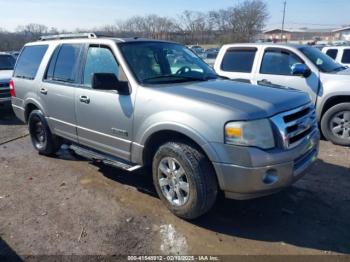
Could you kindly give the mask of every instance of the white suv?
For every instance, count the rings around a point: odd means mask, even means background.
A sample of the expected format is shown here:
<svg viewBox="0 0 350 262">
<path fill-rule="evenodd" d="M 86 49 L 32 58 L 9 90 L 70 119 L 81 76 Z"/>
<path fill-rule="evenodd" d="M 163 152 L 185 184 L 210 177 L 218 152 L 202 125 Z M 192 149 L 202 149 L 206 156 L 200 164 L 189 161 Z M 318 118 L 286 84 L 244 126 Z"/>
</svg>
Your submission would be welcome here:
<svg viewBox="0 0 350 262">
<path fill-rule="evenodd" d="M 324 47 L 322 50 L 323 53 L 325 53 L 332 58 L 337 62 L 347 66 L 350 66 L 350 46 L 327 46 L 329 47 Z"/>
</svg>

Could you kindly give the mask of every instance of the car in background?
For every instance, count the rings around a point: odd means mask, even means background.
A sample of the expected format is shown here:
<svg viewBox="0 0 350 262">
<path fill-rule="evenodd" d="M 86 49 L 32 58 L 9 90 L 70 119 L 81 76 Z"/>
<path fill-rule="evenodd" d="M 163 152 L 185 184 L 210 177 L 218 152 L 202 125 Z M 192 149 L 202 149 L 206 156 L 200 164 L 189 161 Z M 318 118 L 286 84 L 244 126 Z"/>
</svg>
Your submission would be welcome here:
<svg viewBox="0 0 350 262">
<path fill-rule="evenodd" d="M 207 64 L 213 67 L 215 62 L 216 58 L 217 57 L 220 50 L 220 48 L 210 48 L 205 51 L 206 55 L 205 59 L 204 60 Z"/>
<path fill-rule="evenodd" d="M 243 81 L 260 86 L 268 86 L 272 88 L 279 86 L 287 87 L 303 91 L 308 93 L 317 112 L 317 120 L 322 130 L 324 136 L 330 141 L 337 145 L 350 146 L 350 90 L 349 86 L 350 78 L 350 70 L 347 66 L 341 65 L 319 50 L 313 47 L 305 45 L 285 44 L 230 44 L 222 47 L 216 60 L 214 68 L 218 75 L 243 82 Z M 294 127 L 290 127 L 290 131 L 295 134 L 301 134 Z M 305 125 L 306 129 L 308 124 Z"/>
<path fill-rule="evenodd" d="M 206 58 L 206 53 L 204 49 L 205 48 L 200 47 L 202 46 L 197 45 L 193 45 L 193 46 L 188 47 L 197 55 L 201 58 L 204 59 Z"/>
<path fill-rule="evenodd" d="M 20 53 L 19 51 L 11 51 L 13 52 L 8 52 L 16 59 L 17 59 Z"/>
<path fill-rule="evenodd" d="M 16 60 L 11 54 L 7 53 L 0 53 L 0 104 L 1 106 L 5 105 L 10 104 L 11 100 L 10 86 L 10 82 L 15 64 Z"/>
<path fill-rule="evenodd" d="M 341 65 L 350 66 L 350 46 L 327 46 L 329 47 L 324 47 L 322 50 L 322 52 L 326 54 L 332 58 L 337 62 L 343 64 Z"/>
</svg>

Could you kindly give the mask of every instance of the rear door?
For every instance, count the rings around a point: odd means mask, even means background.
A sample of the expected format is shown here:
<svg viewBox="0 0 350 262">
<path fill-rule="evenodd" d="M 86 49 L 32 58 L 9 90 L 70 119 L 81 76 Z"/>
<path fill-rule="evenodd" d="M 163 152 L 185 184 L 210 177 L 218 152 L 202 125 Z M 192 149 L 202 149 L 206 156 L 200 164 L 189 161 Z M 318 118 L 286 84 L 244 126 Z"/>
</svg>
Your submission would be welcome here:
<svg viewBox="0 0 350 262">
<path fill-rule="evenodd" d="M 130 160 L 132 127 L 133 107 L 133 97 L 130 95 L 119 95 L 115 90 L 96 90 L 92 89 L 92 78 L 94 73 L 112 73 L 116 75 L 119 80 L 125 81 L 126 79 L 112 50 L 112 47 L 105 45 L 91 45 L 86 48 L 86 61 L 83 70 L 82 85 L 76 89 L 75 100 L 77 123 L 77 128 L 79 143 L 126 160 Z"/>
<path fill-rule="evenodd" d="M 56 48 L 52 56 L 45 74 L 43 83 L 40 89 L 40 94 L 45 104 L 47 111 L 50 126 L 52 131 L 56 134 L 72 141 L 77 141 L 76 121 L 75 110 L 75 90 L 80 80 L 79 69 L 81 65 L 82 44 L 62 44 Z"/>
<path fill-rule="evenodd" d="M 306 78 L 305 77 L 297 76 L 292 75 L 292 65 L 299 63 L 305 63 L 298 55 L 291 51 L 283 48 L 265 48 L 263 55 L 261 59 L 260 67 L 257 73 L 256 80 L 256 84 L 269 86 L 272 85 L 276 85 L 294 88 L 308 93 L 313 102 L 316 103 L 317 96 L 319 84 L 318 72 L 312 72 L 310 76 Z"/>
</svg>

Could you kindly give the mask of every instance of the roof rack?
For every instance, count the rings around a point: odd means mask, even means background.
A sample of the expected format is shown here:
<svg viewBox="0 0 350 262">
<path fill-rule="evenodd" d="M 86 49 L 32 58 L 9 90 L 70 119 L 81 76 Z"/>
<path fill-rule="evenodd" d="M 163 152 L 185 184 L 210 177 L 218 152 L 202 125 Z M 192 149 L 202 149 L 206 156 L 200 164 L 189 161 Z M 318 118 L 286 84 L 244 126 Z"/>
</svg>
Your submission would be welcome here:
<svg viewBox="0 0 350 262">
<path fill-rule="evenodd" d="M 75 34 L 59 34 L 57 35 L 41 36 L 39 40 L 40 41 L 57 40 L 67 39 L 84 38 L 92 39 L 97 38 L 97 35 L 94 33 L 77 33 Z"/>
</svg>

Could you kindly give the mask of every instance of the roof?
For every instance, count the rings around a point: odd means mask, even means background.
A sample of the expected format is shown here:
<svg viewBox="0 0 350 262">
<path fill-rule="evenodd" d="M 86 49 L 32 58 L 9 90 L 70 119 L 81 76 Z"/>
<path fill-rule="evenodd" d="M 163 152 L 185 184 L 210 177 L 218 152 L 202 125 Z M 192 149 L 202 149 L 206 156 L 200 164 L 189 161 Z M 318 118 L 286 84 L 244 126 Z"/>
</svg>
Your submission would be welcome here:
<svg viewBox="0 0 350 262">
<path fill-rule="evenodd" d="M 298 29 L 284 29 L 283 31 L 289 33 L 325 33 L 330 32 L 328 33 L 334 32 L 334 29 L 326 28 L 302 28 Z M 272 28 L 274 29 L 270 29 L 263 32 L 264 34 L 269 33 L 275 31 L 281 31 L 283 30 L 280 28 Z"/>
<path fill-rule="evenodd" d="M 289 47 L 298 48 L 308 46 L 306 45 L 297 44 L 287 43 L 274 43 L 268 42 L 270 43 L 252 43 L 230 44 L 225 45 L 225 46 L 232 47 L 255 47 L 262 46 L 279 47 L 283 48 L 284 47 Z"/>
<path fill-rule="evenodd" d="M 350 26 L 346 26 L 348 27 L 345 27 L 331 31 L 334 32 L 348 31 L 350 31 Z"/>
</svg>

